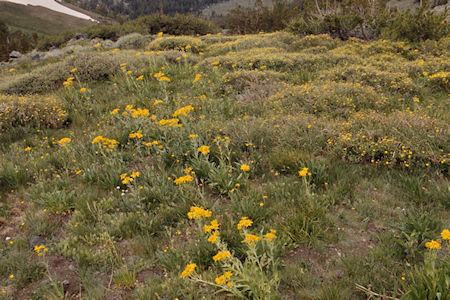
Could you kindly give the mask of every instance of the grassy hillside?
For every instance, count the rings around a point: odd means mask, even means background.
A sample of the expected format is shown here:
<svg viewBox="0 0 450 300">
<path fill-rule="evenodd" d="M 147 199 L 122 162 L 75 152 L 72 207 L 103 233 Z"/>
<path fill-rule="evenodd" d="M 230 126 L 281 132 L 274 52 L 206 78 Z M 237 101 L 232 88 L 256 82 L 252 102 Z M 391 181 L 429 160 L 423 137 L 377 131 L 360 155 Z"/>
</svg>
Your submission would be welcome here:
<svg viewBox="0 0 450 300">
<path fill-rule="evenodd" d="M 413 46 L 402 42 L 349 40 L 344 42 L 322 35 L 303 37 L 280 33 L 240 36 L 158 37 L 142 49 L 106 49 L 101 43 L 62 57 L 0 69 L 0 297 L 7 299 L 58 299 L 67 298 L 106 299 L 227 299 L 232 297 L 254 299 L 362 299 L 386 297 L 409 299 L 448 299 L 450 219 L 449 176 L 449 111 L 450 39 Z M 121 45 L 138 45 L 135 35 L 121 39 Z"/>
<path fill-rule="evenodd" d="M 9 26 L 23 30 L 27 32 L 35 32 L 39 34 L 57 34 L 67 29 L 72 29 L 77 27 L 81 27 L 93 25 L 94 23 L 90 21 L 77 18 L 68 15 L 53 11 L 43 7 L 35 6 L 28 6 L 2 1 L 0 1 L 0 21 L 2 21 Z"/>
</svg>

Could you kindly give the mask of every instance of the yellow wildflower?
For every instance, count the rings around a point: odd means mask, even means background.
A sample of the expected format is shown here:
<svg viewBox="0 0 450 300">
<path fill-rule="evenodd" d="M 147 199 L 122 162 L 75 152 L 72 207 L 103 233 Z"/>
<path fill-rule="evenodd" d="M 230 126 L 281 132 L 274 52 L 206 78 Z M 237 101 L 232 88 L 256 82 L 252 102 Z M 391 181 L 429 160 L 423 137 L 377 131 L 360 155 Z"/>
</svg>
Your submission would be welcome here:
<svg viewBox="0 0 450 300">
<path fill-rule="evenodd" d="M 188 175 L 184 176 L 178 178 L 174 180 L 174 183 L 177 185 L 188 182 L 191 182 L 195 179 L 192 176 Z"/>
<path fill-rule="evenodd" d="M 58 142 L 61 146 L 65 146 L 72 141 L 71 140 L 70 138 L 63 138 L 58 141 Z"/>
<path fill-rule="evenodd" d="M 182 116 L 187 116 L 189 112 L 193 111 L 194 109 L 194 107 L 190 105 L 188 105 L 181 108 L 180 108 L 173 113 L 173 117 Z"/>
<path fill-rule="evenodd" d="M 445 240 L 450 240 L 450 230 L 446 229 L 444 229 L 441 233 L 441 237 Z"/>
<path fill-rule="evenodd" d="M 119 111 L 118 107 L 117 109 L 115 109 L 109 113 L 112 115 L 114 115 L 118 113 Z"/>
<path fill-rule="evenodd" d="M 217 239 L 219 235 L 219 231 L 215 230 L 217 231 L 214 231 L 210 236 L 209 235 L 208 242 L 214 243 L 213 244 L 217 243 Z"/>
<path fill-rule="evenodd" d="M 179 123 L 179 119 L 175 118 L 171 119 L 162 119 L 156 123 L 159 125 L 163 125 L 162 126 L 166 125 L 172 127 L 179 127 L 182 125 L 180 124 Z"/>
<path fill-rule="evenodd" d="M 212 213 L 211 211 L 203 209 L 202 207 L 198 207 L 192 206 L 187 214 L 188 218 L 191 219 L 196 219 L 207 218 L 211 217 Z"/>
<path fill-rule="evenodd" d="M 300 177 L 304 177 L 308 175 L 310 175 L 310 173 L 308 173 L 308 168 L 304 167 L 306 168 L 304 168 L 298 172 L 298 173 Z"/>
<path fill-rule="evenodd" d="M 218 277 L 215 280 L 216 284 L 221 285 L 226 283 L 226 279 L 225 275 L 222 275 Z"/>
<path fill-rule="evenodd" d="M 264 235 L 265 239 L 269 242 L 270 242 L 274 239 L 276 239 L 276 234 L 275 236 L 276 230 L 271 229 L 270 232 Z"/>
<path fill-rule="evenodd" d="M 206 155 L 210 153 L 210 149 L 209 146 L 203 145 L 199 147 L 198 148 L 197 150 L 203 154 Z"/>
<path fill-rule="evenodd" d="M 192 264 L 188 264 L 185 268 L 185 269 L 182 273 L 180 277 L 183 279 L 186 277 L 190 276 L 195 270 L 195 269 L 197 265 L 194 263 L 190 263 Z"/>
<path fill-rule="evenodd" d="M 240 230 L 244 227 L 251 227 L 253 223 L 253 221 L 249 219 L 247 218 L 249 217 L 242 217 L 237 226 L 238 230 Z"/>
<path fill-rule="evenodd" d="M 250 171 L 250 166 L 246 164 L 242 164 L 240 168 L 242 171 L 246 172 Z"/>
<path fill-rule="evenodd" d="M 213 230 L 218 230 L 219 228 L 219 224 L 217 220 L 218 219 L 215 219 L 211 221 L 210 225 L 205 225 L 204 228 L 204 232 L 207 233 L 211 232 Z"/>
<path fill-rule="evenodd" d="M 214 257 L 213 255 L 213 260 L 215 261 L 219 261 L 223 259 L 225 259 L 231 257 L 231 253 L 228 251 L 219 251 Z"/>
<path fill-rule="evenodd" d="M 425 243 L 425 246 L 430 249 L 437 249 L 437 250 L 441 249 L 441 246 L 439 242 L 432 240 L 432 241 Z"/>
<path fill-rule="evenodd" d="M 85 88 L 81 88 L 80 91 L 81 92 L 83 93 L 87 91 L 87 89 Z"/>
<path fill-rule="evenodd" d="M 31 147 L 27 147 L 23 150 L 27 151 L 31 151 L 33 149 Z"/>
<path fill-rule="evenodd" d="M 197 73 L 193 81 L 195 83 L 199 81 L 202 76 L 202 73 L 198 73 L 198 75 Z"/>
<path fill-rule="evenodd" d="M 142 131 L 140 130 L 136 131 L 138 132 L 132 133 L 129 134 L 129 138 L 133 139 L 135 138 L 139 139 L 143 137 Z"/>
<path fill-rule="evenodd" d="M 244 242 L 248 243 L 250 247 L 253 247 L 257 241 L 258 242 L 261 238 L 260 237 L 252 234 L 246 234 L 245 237 Z"/>
<path fill-rule="evenodd" d="M 196 134 L 191 134 L 190 133 L 189 138 L 196 138 L 199 136 Z"/>
<path fill-rule="evenodd" d="M 169 78 L 165 76 L 161 76 L 160 78 L 159 76 L 159 81 L 162 82 L 162 81 L 169 82 L 171 81 L 170 78 Z"/>
</svg>

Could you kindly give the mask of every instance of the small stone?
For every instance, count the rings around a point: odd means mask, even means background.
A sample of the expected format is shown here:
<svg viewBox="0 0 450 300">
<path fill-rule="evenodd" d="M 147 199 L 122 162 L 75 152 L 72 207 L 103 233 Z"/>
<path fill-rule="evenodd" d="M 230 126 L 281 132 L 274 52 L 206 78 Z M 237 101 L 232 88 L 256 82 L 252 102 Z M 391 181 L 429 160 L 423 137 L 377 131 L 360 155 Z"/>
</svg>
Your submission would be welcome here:
<svg viewBox="0 0 450 300">
<path fill-rule="evenodd" d="M 12 51 L 9 56 L 11 58 L 16 59 L 14 58 L 19 58 L 23 56 L 20 52 L 16 51 Z"/>
</svg>

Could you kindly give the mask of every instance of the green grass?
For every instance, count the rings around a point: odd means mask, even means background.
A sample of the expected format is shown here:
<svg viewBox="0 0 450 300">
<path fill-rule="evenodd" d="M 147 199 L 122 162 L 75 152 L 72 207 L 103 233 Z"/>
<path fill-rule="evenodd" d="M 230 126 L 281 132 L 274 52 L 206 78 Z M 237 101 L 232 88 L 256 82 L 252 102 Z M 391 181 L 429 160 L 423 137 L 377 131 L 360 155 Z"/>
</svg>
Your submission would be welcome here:
<svg viewBox="0 0 450 300">
<path fill-rule="evenodd" d="M 146 48 L 110 50 L 98 46 L 52 61 L 0 70 L 0 224 L 0 297 L 17 299 L 42 298 L 78 298 L 185 299 L 242 297 L 252 299 L 362 299 L 384 295 L 405 299 L 437 299 L 438 292 L 447 298 L 449 244 L 440 233 L 449 228 L 449 141 L 448 72 L 449 64 L 448 39 L 417 45 L 379 40 L 368 42 L 354 39 L 344 42 L 322 35 L 301 38 L 284 32 L 244 36 L 161 37 Z M 49 250 L 40 256 L 32 247 L 42 244 Z M 192 273 L 181 278 L 187 264 L 197 265 Z M 439 241 L 441 250 L 429 250 L 431 240 Z M 214 258 L 220 250 L 228 255 L 222 259 Z"/>
</svg>

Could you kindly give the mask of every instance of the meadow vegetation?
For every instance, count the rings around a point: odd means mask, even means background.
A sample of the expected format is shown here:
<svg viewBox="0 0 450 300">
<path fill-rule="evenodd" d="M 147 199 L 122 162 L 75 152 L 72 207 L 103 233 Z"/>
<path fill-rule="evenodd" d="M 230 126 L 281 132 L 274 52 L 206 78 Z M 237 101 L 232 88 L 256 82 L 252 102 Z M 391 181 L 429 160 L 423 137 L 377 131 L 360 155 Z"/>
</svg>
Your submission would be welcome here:
<svg viewBox="0 0 450 300">
<path fill-rule="evenodd" d="M 113 48 L 95 44 L 82 51 L 50 60 L 0 69 L 0 299 L 233 299 L 448 299 L 450 277 L 449 116 L 450 38 L 413 44 L 383 40 L 366 41 L 354 38 L 342 41 L 324 34 L 301 37 L 287 32 L 229 36 L 217 34 L 178 37 L 146 32 L 121 38 Z"/>
</svg>

